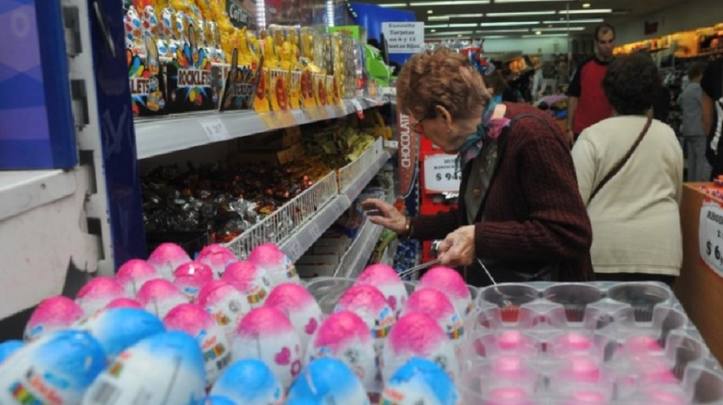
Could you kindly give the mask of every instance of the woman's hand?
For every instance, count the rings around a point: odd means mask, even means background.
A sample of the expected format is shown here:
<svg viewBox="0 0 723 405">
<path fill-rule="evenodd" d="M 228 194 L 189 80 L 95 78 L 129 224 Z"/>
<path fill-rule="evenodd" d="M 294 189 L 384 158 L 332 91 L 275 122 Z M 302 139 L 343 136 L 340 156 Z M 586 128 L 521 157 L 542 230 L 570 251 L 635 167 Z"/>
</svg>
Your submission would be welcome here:
<svg viewBox="0 0 723 405">
<path fill-rule="evenodd" d="M 380 225 L 393 231 L 398 234 L 402 234 L 406 232 L 407 218 L 403 215 L 392 205 L 380 199 L 371 198 L 362 202 L 362 207 L 367 213 L 369 219 L 372 223 Z"/>
<path fill-rule="evenodd" d="M 468 225 L 459 228 L 448 235 L 440 244 L 438 250 L 438 257 L 442 265 L 454 267 L 471 265 L 475 259 L 475 225 Z"/>
</svg>

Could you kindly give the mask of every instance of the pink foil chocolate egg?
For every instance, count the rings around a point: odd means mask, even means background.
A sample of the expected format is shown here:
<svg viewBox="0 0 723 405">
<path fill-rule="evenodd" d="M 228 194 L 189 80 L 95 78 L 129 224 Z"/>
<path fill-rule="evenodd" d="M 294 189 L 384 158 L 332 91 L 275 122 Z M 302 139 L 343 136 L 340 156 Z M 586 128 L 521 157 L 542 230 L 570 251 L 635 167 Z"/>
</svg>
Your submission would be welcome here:
<svg viewBox="0 0 723 405">
<path fill-rule="evenodd" d="M 218 249 L 216 250 L 210 250 L 205 253 L 199 254 L 197 261 L 211 268 L 215 277 L 220 278 L 228 265 L 237 261 L 237 257 L 227 249 Z"/>
<path fill-rule="evenodd" d="M 143 306 L 147 310 L 161 319 L 174 307 L 180 304 L 189 302 L 186 296 L 173 284 L 169 280 L 159 278 L 148 281 L 141 286 L 136 298 Z"/>
<path fill-rule="evenodd" d="M 407 313 L 399 319 L 392 328 L 383 350 L 383 363 L 382 375 L 384 380 L 390 378 L 397 369 L 413 356 L 421 357 L 433 361 L 442 367 L 450 376 L 454 380 L 460 370 L 452 342 L 437 323 L 427 315 L 416 313 Z"/>
<path fill-rule="evenodd" d="M 533 403 L 529 393 L 524 389 L 516 387 L 498 387 L 490 390 L 487 394 L 486 399 L 483 403 L 485 405 L 532 405 Z"/>
<path fill-rule="evenodd" d="M 404 284 L 397 273 L 392 267 L 385 264 L 374 264 L 369 266 L 360 274 L 355 283 L 358 285 L 372 285 L 380 290 L 387 300 L 387 302 L 392 310 L 399 315 L 405 306 L 408 296 Z"/>
<path fill-rule="evenodd" d="M 158 278 L 159 276 L 155 269 L 145 261 L 140 259 L 133 259 L 124 263 L 119 269 L 115 277 L 118 282 L 122 285 L 129 296 L 135 296 L 138 292 L 143 284 L 147 281 Z"/>
<path fill-rule="evenodd" d="M 108 303 L 105 308 L 107 309 L 116 308 L 144 308 L 137 300 L 130 298 L 117 298 Z"/>
<path fill-rule="evenodd" d="M 86 314 L 91 315 L 99 310 L 103 309 L 108 303 L 117 298 L 123 298 L 127 297 L 126 292 L 119 282 L 112 277 L 103 276 L 99 276 L 90 280 L 80 289 L 76 295 L 76 301 L 83 309 Z"/>
<path fill-rule="evenodd" d="M 433 288 L 438 290 L 444 294 L 449 298 L 460 316 L 465 317 L 471 312 L 472 306 L 471 295 L 468 287 L 459 273 L 453 269 L 441 266 L 437 266 L 429 270 L 421 279 L 416 289 L 429 288 Z"/>
<path fill-rule="evenodd" d="M 332 314 L 324 320 L 308 346 L 305 363 L 308 363 L 317 358 L 324 357 L 333 357 L 341 360 L 352 369 L 368 391 L 373 391 L 376 387 L 376 378 L 377 373 L 374 344 L 369 329 L 364 321 L 354 313 L 347 311 L 343 311 Z"/>
<path fill-rule="evenodd" d="M 220 244 L 211 244 L 204 247 L 199 253 L 199 257 L 209 255 L 209 254 L 222 252 L 223 254 L 228 255 L 235 256 L 232 250 Z"/>
<path fill-rule="evenodd" d="M 216 323 L 208 312 L 198 305 L 186 303 L 175 307 L 163 318 L 163 323 L 169 331 L 176 330 L 186 332 L 197 340 L 203 353 L 205 364 L 207 385 L 211 386 L 230 362 L 231 354 L 230 345 L 222 328 Z"/>
<path fill-rule="evenodd" d="M 232 285 L 244 295 L 252 309 L 263 305 L 271 289 L 271 283 L 265 270 L 248 261 L 241 260 L 233 263 L 228 266 L 221 279 Z"/>
<path fill-rule="evenodd" d="M 663 348 L 654 337 L 643 335 L 638 336 L 633 336 L 626 339 L 623 345 L 623 350 L 624 350 L 631 354 L 659 354 L 663 352 Z"/>
<path fill-rule="evenodd" d="M 198 262 L 187 262 L 180 265 L 173 273 L 173 283 L 191 300 L 195 299 L 198 295 L 202 287 L 214 280 L 213 279 L 213 273 L 210 267 Z"/>
<path fill-rule="evenodd" d="M 60 295 L 47 298 L 41 301 L 35 309 L 26 325 L 23 338 L 27 341 L 31 341 L 36 339 L 43 335 L 70 327 L 84 316 L 84 311 L 76 302 L 69 298 Z"/>
<path fill-rule="evenodd" d="M 306 348 L 311 337 L 316 331 L 322 319 L 322 313 L 318 304 L 314 298 L 302 285 L 294 283 L 283 283 L 278 285 L 272 290 L 264 305 L 276 307 L 286 314 L 294 327 L 301 340 L 302 349 Z"/>
<path fill-rule="evenodd" d="M 191 260 L 187 253 L 178 245 L 174 243 L 163 243 L 156 247 L 147 259 L 147 263 L 152 266 L 161 277 L 168 279 L 172 279 L 174 270 L 184 263 L 191 261 Z"/>
<path fill-rule="evenodd" d="M 230 341 L 234 335 L 234 330 L 241 318 L 248 313 L 251 309 L 246 300 L 240 292 L 230 284 L 221 280 L 215 280 L 205 285 L 200 291 L 196 302 L 212 315 L 217 323 L 222 327 Z"/>
<path fill-rule="evenodd" d="M 452 341 L 460 341 L 464 332 L 463 321 L 446 295 L 435 289 L 427 288 L 423 288 L 415 291 L 409 298 L 404 313 L 411 312 L 416 312 L 426 314 L 439 324 L 447 334 Z"/>
<path fill-rule="evenodd" d="M 565 405 L 606 405 L 610 403 L 609 399 L 609 395 L 605 395 L 603 392 L 592 390 L 580 390 L 572 393 L 566 397 L 567 401 L 566 400 Z"/>
<path fill-rule="evenodd" d="M 273 307 L 264 306 L 250 311 L 247 315 L 243 317 L 237 328 L 232 343 L 232 351 L 234 360 L 249 358 L 257 358 L 265 362 L 271 369 L 284 387 L 288 388 L 293 380 L 300 372 L 302 368 L 302 352 L 300 340 L 289 320 L 284 313 Z"/>
<path fill-rule="evenodd" d="M 492 358 L 490 366 L 490 369 L 495 378 L 503 378 L 507 380 L 529 380 L 532 374 L 531 369 L 527 366 L 526 359 L 522 356 L 511 354 L 506 354 Z"/>
<path fill-rule="evenodd" d="M 249 255 L 248 260 L 267 272 L 269 279 L 273 286 L 286 282 L 291 282 L 300 283 L 300 281 L 295 266 L 284 252 L 276 245 L 272 243 L 268 243 L 257 246 Z"/>
<path fill-rule="evenodd" d="M 575 355 L 569 357 L 564 360 L 561 370 L 560 381 L 570 381 L 582 383 L 595 383 L 599 382 L 602 376 L 601 366 L 599 360 L 593 356 L 583 355 Z"/>
<path fill-rule="evenodd" d="M 340 298 L 335 308 L 335 312 L 342 311 L 350 311 L 355 313 L 366 322 L 374 338 L 378 339 L 382 339 L 386 337 L 395 321 L 395 314 L 388 305 L 383 295 L 379 290 L 372 286 L 366 285 L 360 285 L 349 288 Z"/>
<path fill-rule="evenodd" d="M 571 353 L 575 353 L 588 352 L 594 349 L 595 347 L 594 341 L 589 337 L 584 334 L 579 332 L 571 331 L 572 332 L 567 332 L 552 340 L 549 350 L 553 353 L 559 355 L 565 355 Z"/>
</svg>

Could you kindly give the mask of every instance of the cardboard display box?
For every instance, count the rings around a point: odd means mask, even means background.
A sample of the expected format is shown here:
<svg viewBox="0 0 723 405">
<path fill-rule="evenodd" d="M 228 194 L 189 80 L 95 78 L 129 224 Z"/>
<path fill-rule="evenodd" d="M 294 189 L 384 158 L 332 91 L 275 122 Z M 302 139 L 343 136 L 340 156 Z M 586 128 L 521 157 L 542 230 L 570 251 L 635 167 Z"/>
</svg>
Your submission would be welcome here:
<svg viewBox="0 0 723 405">
<path fill-rule="evenodd" d="M 723 200 L 717 200 L 703 193 L 700 189 L 700 183 L 686 183 L 684 187 L 680 208 L 683 243 L 683 265 L 680 276 L 675 282 L 674 289 L 676 295 L 687 313 L 704 338 L 711 351 L 719 361 L 723 361 L 723 314 L 720 309 L 723 308 L 723 277 L 720 276 L 704 262 L 699 253 L 699 227 L 701 207 L 705 201 L 718 201 L 723 207 Z"/>
</svg>

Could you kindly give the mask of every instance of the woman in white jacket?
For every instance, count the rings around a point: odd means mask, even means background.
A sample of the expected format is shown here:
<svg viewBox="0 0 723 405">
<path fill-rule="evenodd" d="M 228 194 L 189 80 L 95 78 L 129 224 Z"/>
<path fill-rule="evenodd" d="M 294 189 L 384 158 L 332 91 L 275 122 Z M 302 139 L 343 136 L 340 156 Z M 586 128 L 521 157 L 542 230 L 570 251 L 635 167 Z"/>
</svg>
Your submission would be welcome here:
<svg viewBox="0 0 723 405">
<path fill-rule="evenodd" d="M 606 94 L 617 114 L 583 131 L 572 151 L 581 197 L 586 204 L 593 230 L 592 261 L 597 280 L 631 281 L 636 280 L 656 280 L 671 283 L 679 273 L 682 261 L 682 242 L 679 211 L 683 172 L 683 154 L 673 129 L 666 124 L 653 119 L 651 109 L 659 80 L 657 69 L 648 54 L 638 54 L 616 59 L 609 67 L 603 85 Z"/>
</svg>

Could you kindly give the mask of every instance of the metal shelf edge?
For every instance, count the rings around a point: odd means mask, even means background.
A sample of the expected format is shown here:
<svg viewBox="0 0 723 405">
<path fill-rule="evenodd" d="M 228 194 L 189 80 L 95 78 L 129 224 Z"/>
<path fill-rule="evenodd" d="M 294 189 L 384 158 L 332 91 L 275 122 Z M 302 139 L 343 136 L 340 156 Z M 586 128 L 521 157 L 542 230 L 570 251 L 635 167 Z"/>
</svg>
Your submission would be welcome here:
<svg viewBox="0 0 723 405">
<path fill-rule="evenodd" d="M 385 151 L 384 153 L 380 154 L 378 158 L 370 168 L 346 187 L 342 192 L 350 201 L 354 201 L 379 171 L 384 166 L 391 156 L 389 152 Z"/>
<path fill-rule="evenodd" d="M 23 213 L 73 194 L 77 187 L 75 171 L 51 170 L 29 170 L 27 171 L 12 171 L 0 172 L 0 221 Z"/>
<path fill-rule="evenodd" d="M 304 224 L 282 243 L 280 247 L 287 255 L 292 262 L 297 261 L 311 246 L 350 206 L 349 200 L 339 195 L 327 204 L 308 221 Z"/>
<path fill-rule="evenodd" d="M 382 231 L 382 227 L 374 224 L 367 220 L 362 227 L 358 237 L 354 240 L 341 260 L 339 266 L 335 271 L 335 275 L 339 275 L 342 271 L 344 277 L 353 277 L 358 274 L 363 266 L 369 259 L 379 237 Z"/>
<path fill-rule="evenodd" d="M 137 158 L 144 159 L 212 143 L 255 135 L 260 133 L 343 117 L 356 112 L 359 108 L 366 109 L 381 106 L 389 102 L 388 100 L 361 98 L 345 99 L 343 105 L 317 107 L 309 109 L 301 109 L 282 112 L 274 112 L 258 114 L 252 111 L 219 112 L 213 111 L 168 116 L 163 118 L 139 120 L 135 122 Z"/>
</svg>

